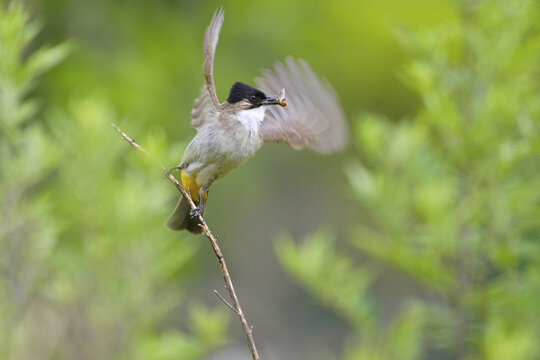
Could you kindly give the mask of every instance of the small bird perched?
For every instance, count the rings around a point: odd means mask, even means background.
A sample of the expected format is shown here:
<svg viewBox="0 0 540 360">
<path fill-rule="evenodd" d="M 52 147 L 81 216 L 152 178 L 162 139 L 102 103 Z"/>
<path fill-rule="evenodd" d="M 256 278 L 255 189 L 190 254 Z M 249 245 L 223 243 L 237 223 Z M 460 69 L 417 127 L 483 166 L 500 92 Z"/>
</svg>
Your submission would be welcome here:
<svg viewBox="0 0 540 360">
<path fill-rule="evenodd" d="M 191 112 L 191 124 L 198 132 L 189 144 L 179 165 L 168 170 L 181 169 L 181 181 L 183 186 L 190 194 L 197 206 L 194 210 L 182 196 L 165 224 L 172 230 L 187 230 L 195 234 L 201 233 L 198 217 L 205 214 L 205 208 L 209 187 L 252 156 L 266 142 L 285 142 L 295 149 L 307 147 L 317 152 L 325 154 L 344 148 L 348 141 L 348 126 L 336 93 L 327 81 L 319 79 L 308 64 L 304 61 L 287 58 L 284 64 L 277 62 L 274 71 L 263 70 L 263 77 L 256 79 L 257 85 L 276 96 L 268 96 L 261 90 L 241 82 L 236 82 L 232 87 L 226 102 L 220 103 L 217 97 L 213 73 L 214 56 L 220 32 L 224 19 L 224 10 L 220 9 L 214 13 L 212 20 L 205 33 L 204 42 L 204 58 L 203 69 L 205 82 Z M 285 88 L 287 92 L 287 102 L 285 102 Z"/>
</svg>

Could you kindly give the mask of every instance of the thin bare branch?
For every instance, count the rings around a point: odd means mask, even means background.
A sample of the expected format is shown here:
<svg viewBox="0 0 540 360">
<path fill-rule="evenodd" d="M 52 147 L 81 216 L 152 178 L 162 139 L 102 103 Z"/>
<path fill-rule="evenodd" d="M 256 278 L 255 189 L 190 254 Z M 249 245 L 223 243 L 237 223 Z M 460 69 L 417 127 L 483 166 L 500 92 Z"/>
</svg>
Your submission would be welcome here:
<svg viewBox="0 0 540 360">
<path fill-rule="evenodd" d="M 238 314 L 236 311 L 236 309 L 228 302 L 226 300 L 217 290 L 214 290 L 214 292 L 222 301 L 226 305 L 234 312 Z"/>
<path fill-rule="evenodd" d="M 137 149 L 147 154 L 149 153 L 141 146 L 134 141 L 136 140 L 134 140 L 125 134 L 118 126 L 113 123 L 111 123 L 111 126 L 121 134 L 121 136 L 133 146 Z"/>
<path fill-rule="evenodd" d="M 218 244 L 218 238 L 212 233 L 201 214 L 201 216 L 199 216 L 200 226 L 205 235 L 210 241 L 213 250 L 217 258 L 232 304 L 230 304 L 216 291 L 216 293 L 238 316 L 242 326 L 251 354 L 253 360 L 260 360 L 253 336 L 253 327 L 249 325 L 240 304 L 233 285 L 231 277 L 222 252 Z M 188 192 L 183 188 L 181 184 L 173 175 L 169 173 L 168 177 L 189 203 L 192 209 L 196 209 L 196 206 Z M 115 128 L 127 142 L 137 149 L 147 154 L 149 153 L 131 138 L 124 133 L 119 127 L 114 124 L 110 124 Z"/>
</svg>

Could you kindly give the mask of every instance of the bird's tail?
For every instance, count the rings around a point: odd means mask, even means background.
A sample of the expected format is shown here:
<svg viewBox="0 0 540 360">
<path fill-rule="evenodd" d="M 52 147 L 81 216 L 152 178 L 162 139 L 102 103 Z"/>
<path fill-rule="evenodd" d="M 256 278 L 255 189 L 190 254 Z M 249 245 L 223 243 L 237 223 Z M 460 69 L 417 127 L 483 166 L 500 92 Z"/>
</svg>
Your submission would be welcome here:
<svg viewBox="0 0 540 360">
<path fill-rule="evenodd" d="M 166 226 L 170 229 L 174 231 L 179 231 L 185 229 L 194 234 L 200 234 L 202 231 L 198 217 L 193 218 L 190 214 L 191 207 L 187 200 L 182 196 L 181 196 L 174 210 L 169 217 L 166 222 Z M 205 203 L 203 203 L 203 218 L 205 213 Z"/>
</svg>

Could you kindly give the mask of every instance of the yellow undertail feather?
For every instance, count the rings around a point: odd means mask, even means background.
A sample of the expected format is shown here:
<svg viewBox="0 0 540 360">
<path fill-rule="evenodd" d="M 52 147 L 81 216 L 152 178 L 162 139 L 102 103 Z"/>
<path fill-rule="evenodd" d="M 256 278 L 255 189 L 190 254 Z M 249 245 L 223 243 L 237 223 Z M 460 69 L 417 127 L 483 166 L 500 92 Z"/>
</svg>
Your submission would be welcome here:
<svg viewBox="0 0 540 360">
<path fill-rule="evenodd" d="M 194 234 L 199 234 L 202 232 L 198 218 L 192 218 L 190 214 L 191 207 L 187 201 L 181 196 L 174 211 L 172 213 L 167 220 L 166 226 L 173 230 L 177 231 L 185 229 Z M 187 175 L 182 170 L 181 175 L 181 181 L 183 186 L 190 194 L 196 205 L 199 205 L 200 201 L 200 192 L 201 186 L 196 181 L 196 177 Z M 203 194 L 206 205 L 206 201 L 208 194 L 208 190 Z M 202 210 L 203 217 L 205 213 L 205 205 Z"/>
<path fill-rule="evenodd" d="M 189 192 L 190 195 L 195 203 L 199 203 L 200 201 L 200 193 L 201 185 L 199 185 L 196 181 L 196 177 L 194 176 L 187 175 L 183 170 L 181 173 L 181 178 L 182 184 L 185 190 Z M 208 191 L 207 190 L 204 194 L 204 200 L 206 201 L 208 195 Z"/>
</svg>

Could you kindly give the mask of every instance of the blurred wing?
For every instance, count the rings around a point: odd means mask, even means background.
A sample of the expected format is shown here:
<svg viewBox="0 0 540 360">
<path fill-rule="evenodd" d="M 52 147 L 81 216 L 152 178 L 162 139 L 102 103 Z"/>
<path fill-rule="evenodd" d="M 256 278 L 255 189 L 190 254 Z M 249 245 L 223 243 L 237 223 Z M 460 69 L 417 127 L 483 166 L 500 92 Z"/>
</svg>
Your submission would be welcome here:
<svg viewBox="0 0 540 360">
<path fill-rule="evenodd" d="M 211 119 L 215 119 L 218 111 L 216 107 L 212 101 L 207 89 L 205 85 L 201 89 L 199 97 L 195 99 L 193 107 L 191 113 L 191 126 L 195 128 L 199 128 L 203 123 Z"/>
<path fill-rule="evenodd" d="M 288 57 L 284 64 L 277 62 L 274 71 L 263 70 L 263 77 L 254 80 L 267 94 L 278 94 L 283 87 L 286 91 L 287 107 L 273 106 L 267 108 L 265 118 L 258 132 L 264 142 L 284 142 L 296 149 L 307 147 L 317 152 L 327 154 L 342 149 L 347 145 L 349 137 L 349 128 L 337 95 L 331 85 L 325 80 L 319 79 L 309 65 L 304 60 L 298 60 Z"/>
<path fill-rule="evenodd" d="M 219 104 L 219 100 L 218 100 L 214 81 L 213 68 L 215 52 L 219 38 L 219 34 L 224 20 L 224 11 L 222 7 L 219 11 L 217 9 L 214 14 L 210 24 L 206 30 L 204 40 L 204 57 L 203 70 L 206 81 L 205 86 L 213 105 L 217 108 Z"/>
<path fill-rule="evenodd" d="M 193 108 L 191 112 L 191 127 L 198 128 L 207 120 L 214 117 L 213 115 L 217 114 L 217 109 L 219 105 L 214 81 L 213 68 L 214 59 L 220 31 L 224 20 L 224 10 L 221 9 L 215 12 L 210 24 L 205 31 L 204 44 L 204 54 L 203 71 L 205 78 L 205 84 L 200 93 L 198 98 L 194 102 Z"/>
</svg>

